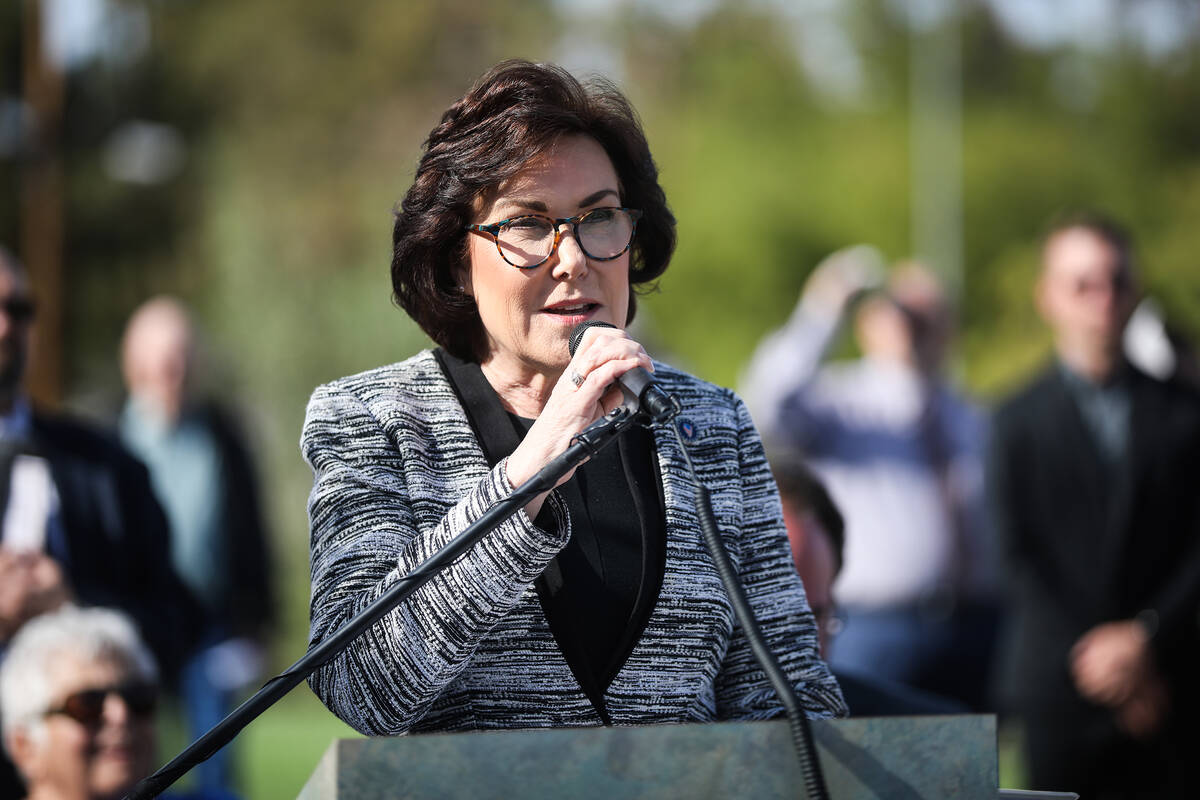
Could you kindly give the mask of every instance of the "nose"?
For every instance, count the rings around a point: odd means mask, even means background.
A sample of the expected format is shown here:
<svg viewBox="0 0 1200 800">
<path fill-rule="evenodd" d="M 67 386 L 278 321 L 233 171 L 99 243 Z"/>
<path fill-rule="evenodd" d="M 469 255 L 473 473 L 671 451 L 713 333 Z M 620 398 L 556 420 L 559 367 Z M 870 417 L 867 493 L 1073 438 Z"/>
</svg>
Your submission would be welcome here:
<svg viewBox="0 0 1200 800">
<path fill-rule="evenodd" d="M 569 277 L 578 278 L 586 274 L 589 268 L 587 256 L 583 251 L 570 225 L 564 225 L 558 231 L 559 241 L 552 270 L 552 274 L 557 278 L 564 279 Z"/>
<path fill-rule="evenodd" d="M 109 692 L 105 698 L 103 711 L 105 723 L 111 725 L 123 725 L 129 722 L 132 715 L 130 710 L 124 699 L 117 692 Z"/>
</svg>

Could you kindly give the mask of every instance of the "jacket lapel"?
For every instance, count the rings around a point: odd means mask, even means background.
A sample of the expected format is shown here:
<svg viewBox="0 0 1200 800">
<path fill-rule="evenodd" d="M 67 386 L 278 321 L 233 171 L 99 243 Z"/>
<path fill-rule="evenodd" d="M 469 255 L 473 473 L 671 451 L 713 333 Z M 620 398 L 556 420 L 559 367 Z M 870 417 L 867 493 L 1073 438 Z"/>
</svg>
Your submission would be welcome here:
<svg viewBox="0 0 1200 800">
<path fill-rule="evenodd" d="M 1038 443 L 1039 447 L 1047 449 L 1051 455 L 1050 463 L 1063 474 L 1072 476 L 1089 498 L 1088 507 L 1094 510 L 1088 529 L 1098 532 L 1106 529 L 1110 499 L 1109 480 L 1099 448 L 1089 432 L 1077 403 L 1071 394 L 1058 367 L 1047 385 L 1046 402 L 1046 419 L 1059 423 L 1054 430 L 1049 430 L 1045 441 Z"/>
<path fill-rule="evenodd" d="M 659 370 L 655 378 L 686 404 L 679 417 L 670 423 L 652 427 L 661 482 L 667 534 L 664 574 L 659 597 L 640 638 L 623 667 L 611 683 L 607 693 L 610 709 L 620 708 L 629 720 L 644 712 L 627 704 L 626 698 L 636 697 L 645 678 L 645 664 L 660 660 L 662 653 L 678 653 L 682 641 L 704 642 L 694 651 L 706 654 L 703 659 L 678 656 L 672 663 L 670 694 L 660 698 L 665 707 L 678 705 L 679 714 L 695 714 L 697 704 L 715 702 L 711 690 L 725 651 L 709 647 L 714 642 L 727 641 L 733 628 L 733 613 L 719 577 L 701 537 L 696 509 L 696 492 L 682 451 L 670 425 L 698 422 L 696 415 L 704 413 L 672 386 L 667 370 Z M 704 425 L 694 425 L 698 442 L 705 435 Z M 689 448 L 699 470 L 707 465 Z M 697 598 L 706 598 L 708 607 L 697 606 Z"/>
<path fill-rule="evenodd" d="M 1111 578 L 1116 578 L 1116 572 L 1127 569 L 1124 559 L 1133 543 L 1134 531 L 1130 524 L 1139 487 L 1139 477 L 1145 474 L 1146 466 L 1155 450 L 1155 435 L 1164 420 L 1159 394 L 1153 390 L 1152 379 L 1131 369 L 1131 377 L 1129 382 L 1130 400 L 1129 434 L 1126 457 L 1117 470 L 1111 494 L 1105 541 L 1108 548 L 1106 563 L 1111 569 Z"/>
</svg>

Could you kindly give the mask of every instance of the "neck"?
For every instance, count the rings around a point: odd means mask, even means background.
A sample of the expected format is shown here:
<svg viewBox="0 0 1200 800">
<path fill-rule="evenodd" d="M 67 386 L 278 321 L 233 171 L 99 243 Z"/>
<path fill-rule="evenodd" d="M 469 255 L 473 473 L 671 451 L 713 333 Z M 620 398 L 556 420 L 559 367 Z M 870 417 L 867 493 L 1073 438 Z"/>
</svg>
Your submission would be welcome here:
<svg viewBox="0 0 1200 800">
<path fill-rule="evenodd" d="M 65 790 L 59 787 L 54 786 L 36 785 L 26 796 L 26 800 L 73 800 L 77 797 L 80 800 L 93 800 L 86 795 L 75 796 L 74 792 Z"/>
<path fill-rule="evenodd" d="M 1095 383 L 1102 383 L 1114 375 L 1123 362 L 1119 343 L 1112 346 L 1090 346 L 1068 342 L 1060 339 L 1056 347 L 1058 357 L 1062 363 L 1075 373 Z"/>
<path fill-rule="evenodd" d="M 483 374 L 497 394 L 503 407 L 508 411 L 524 418 L 535 418 L 539 416 L 556 384 L 561 372 L 551 374 L 522 366 L 502 363 L 497 359 L 491 359 L 480 364 Z"/>
</svg>

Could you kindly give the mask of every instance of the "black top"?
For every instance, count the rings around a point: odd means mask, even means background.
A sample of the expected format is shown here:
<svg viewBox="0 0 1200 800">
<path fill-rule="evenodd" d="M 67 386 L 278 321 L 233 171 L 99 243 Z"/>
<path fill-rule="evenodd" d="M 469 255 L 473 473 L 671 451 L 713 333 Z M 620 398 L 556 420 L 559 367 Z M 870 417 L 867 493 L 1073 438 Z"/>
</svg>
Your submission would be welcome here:
<svg viewBox="0 0 1200 800">
<path fill-rule="evenodd" d="M 606 724 L 603 695 L 641 636 L 659 594 L 665 567 L 665 513 L 651 433 L 643 427 L 633 426 L 618 439 L 615 447 L 608 447 L 584 464 L 558 490 L 566 505 L 571 522 L 572 537 L 535 584 L 550 628 L 576 678 Z M 465 408 L 490 465 L 495 465 L 516 448 L 534 421 L 507 413 L 478 366 L 437 350 L 436 355 Z M 554 527 L 553 514 L 545 506 L 535 521 L 542 528 Z"/>
</svg>

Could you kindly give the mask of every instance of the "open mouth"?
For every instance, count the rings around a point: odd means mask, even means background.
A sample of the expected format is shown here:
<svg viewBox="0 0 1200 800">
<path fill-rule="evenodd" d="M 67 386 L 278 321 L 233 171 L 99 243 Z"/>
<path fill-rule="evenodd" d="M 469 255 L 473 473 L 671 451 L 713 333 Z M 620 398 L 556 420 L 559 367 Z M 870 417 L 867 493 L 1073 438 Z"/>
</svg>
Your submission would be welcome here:
<svg viewBox="0 0 1200 800">
<path fill-rule="evenodd" d="M 543 310 L 547 313 L 555 314 L 563 316 L 576 316 L 589 313 L 598 307 L 598 303 L 579 303 L 579 304 L 550 307 Z"/>
</svg>

